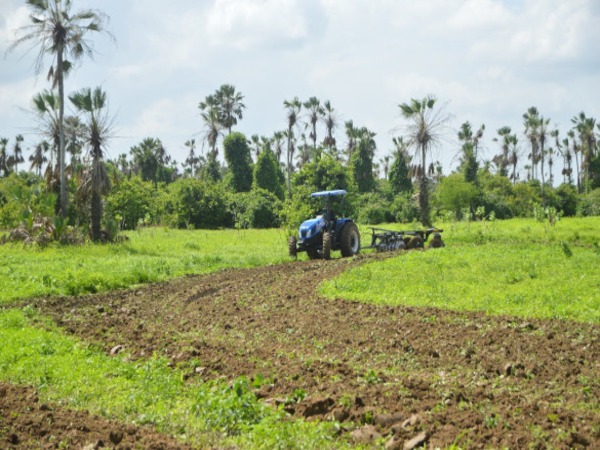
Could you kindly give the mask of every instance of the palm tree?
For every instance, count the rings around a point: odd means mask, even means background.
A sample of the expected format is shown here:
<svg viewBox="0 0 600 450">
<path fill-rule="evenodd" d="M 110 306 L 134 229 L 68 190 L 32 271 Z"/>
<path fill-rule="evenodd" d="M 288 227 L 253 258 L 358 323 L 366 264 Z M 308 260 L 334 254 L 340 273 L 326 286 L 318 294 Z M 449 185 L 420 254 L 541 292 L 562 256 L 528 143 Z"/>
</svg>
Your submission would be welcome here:
<svg viewBox="0 0 600 450">
<path fill-rule="evenodd" d="M 589 189 L 589 180 L 590 176 L 589 171 L 590 165 L 595 153 L 596 145 L 596 140 L 595 131 L 596 123 L 595 119 L 586 117 L 585 112 L 581 112 L 571 120 L 574 125 L 574 129 L 578 132 L 581 147 L 582 155 L 583 183 L 586 194 Z"/>
<path fill-rule="evenodd" d="M 307 110 L 308 122 L 311 126 L 311 131 L 309 135 L 310 138 L 313 142 L 313 150 L 316 154 L 317 148 L 317 143 L 316 125 L 320 117 L 324 116 L 324 111 L 321 105 L 319 100 L 315 97 L 310 97 L 309 100 L 303 103 L 303 107 Z"/>
<path fill-rule="evenodd" d="M 216 161 L 218 154 L 218 150 L 217 145 L 219 137 L 222 135 L 223 126 L 221 122 L 221 117 L 219 109 L 218 101 L 215 96 L 209 94 L 204 101 L 199 103 L 200 114 L 204 122 L 206 130 L 204 136 L 205 141 L 209 147 L 210 150 L 209 157 Z"/>
<path fill-rule="evenodd" d="M 540 124 L 540 118 L 539 113 L 536 107 L 530 107 L 523 115 L 525 129 L 525 133 L 531 145 L 531 152 L 528 156 L 531 161 L 532 179 L 537 177 L 537 165 L 540 159 L 539 152 L 539 140 L 538 131 Z"/>
<path fill-rule="evenodd" d="M 510 155 L 508 161 L 512 166 L 512 171 L 511 178 L 513 182 L 513 185 L 515 185 L 518 177 L 517 172 L 517 166 L 519 158 L 518 139 L 516 133 L 508 136 L 507 142 L 509 147 L 509 153 Z"/>
<path fill-rule="evenodd" d="M 49 151 L 50 145 L 46 140 L 44 140 L 37 144 L 32 154 L 30 155 L 29 160 L 31 163 L 30 170 L 36 169 L 37 175 L 41 177 L 42 171 L 42 166 L 48 162 L 48 158 L 44 155 Z"/>
<path fill-rule="evenodd" d="M 499 175 L 506 176 L 508 175 L 507 170 L 508 165 L 510 162 L 509 148 L 511 139 L 511 128 L 507 126 L 503 126 L 496 131 L 500 138 L 494 137 L 493 140 L 495 142 L 499 142 L 501 138 L 501 153 L 493 158 L 493 160 L 498 168 Z"/>
<path fill-rule="evenodd" d="M 24 140 L 23 136 L 19 133 L 15 138 L 15 143 L 13 147 L 12 160 L 11 167 L 14 167 L 14 172 L 18 174 L 18 164 L 24 162 L 22 144 Z"/>
<path fill-rule="evenodd" d="M 287 144 L 286 165 L 287 185 L 288 193 L 291 197 L 291 174 L 293 170 L 293 160 L 295 149 L 295 142 L 294 129 L 297 125 L 300 112 L 303 104 L 299 101 L 298 97 L 294 97 L 291 101 L 284 100 L 284 106 L 286 109 L 287 122 L 288 126 L 287 131 Z"/>
<path fill-rule="evenodd" d="M 56 207 L 56 214 L 60 213 L 60 177 L 59 162 L 55 160 L 55 155 L 59 152 L 60 142 L 60 101 L 58 96 L 53 90 L 44 90 L 33 97 L 32 101 L 34 114 L 36 114 L 39 125 L 38 129 L 41 134 L 46 137 L 50 145 L 50 155 L 44 175 L 47 188 L 59 195 Z"/>
<path fill-rule="evenodd" d="M 9 169 L 7 164 L 7 160 L 8 158 L 6 152 L 7 146 L 9 141 L 8 138 L 0 138 L 0 172 L 4 178 L 5 177 L 9 174 Z"/>
<path fill-rule="evenodd" d="M 130 152 L 133 157 L 134 172 L 140 175 L 144 181 L 152 181 L 156 187 L 157 186 L 158 180 L 158 175 L 160 163 L 158 157 L 159 149 L 163 147 L 162 142 L 158 139 L 148 137 L 144 139 L 137 145 L 131 148 Z"/>
<path fill-rule="evenodd" d="M 107 109 L 108 105 L 106 92 L 97 86 L 93 91 L 89 88 L 84 88 L 68 97 L 75 107 L 85 118 L 85 127 L 83 139 L 89 150 L 89 154 L 92 160 L 91 165 L 84 174 L 82 183 L 80 187 L 85 198 L 90 198 L 91 224 L 91 233 L 93 242 L 102 240 L 101 229 L 101 224 L 103 212 L 102 196 L 109 194 L 111 183 L 103 160 L 106 145 L 112 136 L 112 122 L 108 115 Z"/>
<path fill-rule="evenodd" d="M 345 151 L 348 163 L 350 162 L 353 154 L 357 147 L 357 144 L 360 137 L 361 132 L 359 128 L 355 127 L 352 120 L 350 120 L 345 122 L 345 133 L 347 138 L 347 142 Z"/>
<path fill-rule="evenodd" d="M 548 131 L 547 126 L 549 125 L 550 119 L 545 119 L 544 117 L 540 117 L 538 123 L 538 135 L 540 155 L 541 165 L 541 184 L 542 204 L 545 208 L 546 201 L 545 196 L 545 175 L 544 171 L 545 161 L 545 145 L 548 135 Z"/>
<path fill-rule="evenodd" d="M 77 116 L 69 116 L 64 119 L 65 137 L 65 150 L 70 156 L 70 160 L 65 169 L 68 175 L 72 177 L 80 170 L 82 165 L 81 156 L 83 145 L 83 139 L 85 132 L 85 126 Z"/>
<path fill-rule="evenodd" d="M 86 35 L 92 32 L 105 32 L 104 25 L 107 20 L 107 16 L 97 10 L 87 9 L 71 13 L 71 0 L 26 0 L 26 4 L 31 8 L 31 24 L 22 28 L 23 35 L 10 45 L 9 50 L 27 42 L 32 42 L 32 46 L 40 47 L 35 65 L 36 73 L 40 73 L 45 54 L 52 54 L 53 60 L 47 78 L 52 81 L 52 87 L 58 87 L 59 108 L 58 121 L 59 146 L 60 208 L 61 216 L 66 218 L 67 202 L 67 185 L 65 171 L 64 101 L 64 79 L 74 65 L 85 56 L 93 56 L 94 50 Z"/>
<path fill-rule="evenodd" d="M 567 131 L 567 136 L 571 141 L 572 151 L 575 157 L 576 178 L 577 192 L 581 194 L 581 178 L 579 160 L 578 154 L 582 148 L 576 143 L 576 137 L 574 129 Z"/>
<path fill-rule="evenodd" d="M 214 97 L 220 113 L 220 122 L 223 127 L 228 130 L 228 134 L 231 134 L 232 126 L 237 125 L 238 119 L 242 120 L 243 114 L 243 110 L 246 108 L 242 101 L 244 97 L 241 93 L 235 91 L 235 86 L 227 84 L 223 84 L 216 92 Z"/>
<path fill-rule="evenodd" d="M 271 140 L 274 148 L 274 152 L 278 166 L 281 162 L 281 156 L 283 152 L 283 146 L 285 134 L 285 131 L 275 131 Z"/>
<path fill-rule="evenodd" d="M 187 157 L 183 165 L 189 167 L 190 172 L 192 177 L 196 176 L 198 168 L 198 165 L 200 161 L 200 157 L 196 155 L 195 150 L 196 146 L 195 139 L 190 139 L 183 144 L 190 149 Z"/>
<path fill-rule="evenodd" d="M 420 164 L 417 168 L 417 173 L 419 181 L 419 203 L 421 215 L 421 221 L 424 226 L 431 226 L 429 206 L 429 197 L 427 177 L 427 157 L 431 152 L 432 148 L 439 144 L 442 137 L 444 127 L 449 119 L 449 115 L 445 112 L 444 108 L 434 109 L 436 99 L 432 94 L 420 100 L 411 99 L 410 103 L 403 103 L 399 105 L 401 112 L 403 118 L 407 121 L 404 127 L 404 130 L 408 138 L 408 145 L 414 148 L 415 155 Z"/>
<path fill-rule="evenodd" d="M 250 136 L 252 137 L 248 143 L 253 145 L 256 159 L 257 159 L 260 154 L 261 150 L 261 140 L 259 135 L 258 134 L 254 134 Z"/>
<path fill-rule="evenodd" d="M 324 102 L 323 111 L 323 115 L 322 119 L 325 125 L 326 129 L 326 136 L 323 142 L 324 147 L 328 148 L 330 153 L 338 153 L 335 151 L 336 147 L 336 140 L 333 135 L 333 132 L 337 126 L 337 117 L 334 108 L 333 109 L 329 100 Z"/>
</svg>

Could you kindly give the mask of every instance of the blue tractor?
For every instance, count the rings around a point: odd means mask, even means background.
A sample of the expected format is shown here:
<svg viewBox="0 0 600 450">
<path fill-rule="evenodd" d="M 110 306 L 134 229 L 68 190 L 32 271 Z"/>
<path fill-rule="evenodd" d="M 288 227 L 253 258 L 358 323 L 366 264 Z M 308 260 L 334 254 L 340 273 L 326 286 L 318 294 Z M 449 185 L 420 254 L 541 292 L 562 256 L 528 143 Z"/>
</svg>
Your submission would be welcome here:
<svg viewBox="0 0 600 450">
<path fill-rule="evenodd" d="M 314 218 L 304 221 L 299 228 L 299 237 L 291 236 L 289 240 L 289 255 L 296 258 L 298 253 L 305 251 L 310 259 L 330 259 L 332 250 L 340 250 L 343 257 L 348 257 L 358 254 L 360 247 L 360 236 L 358 228 L 352 219 L 343 218 L 343 210 L 344 198 L 347 193 L 344 189 L 311 193 L 311 198 L 321 198 L 323 203 L 321 214 Z M 333 207 L 334 200 L 339 200 L 340 206 L 340 217 L 336 216 Z"/>
</svg>

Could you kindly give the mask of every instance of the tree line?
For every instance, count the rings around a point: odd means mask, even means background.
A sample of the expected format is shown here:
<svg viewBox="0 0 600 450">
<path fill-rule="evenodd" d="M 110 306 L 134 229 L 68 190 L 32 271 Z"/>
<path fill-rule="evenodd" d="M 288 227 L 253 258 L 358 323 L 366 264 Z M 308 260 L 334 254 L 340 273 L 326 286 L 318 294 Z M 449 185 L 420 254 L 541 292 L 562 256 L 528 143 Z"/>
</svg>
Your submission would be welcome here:
<svg viewBox="0 0 600 450">
<path fill-rule="evenodd" d="M 246 136 L 234 130 L 245 112 L 244 95 L 231 84 L 224 84 L 198 103 L 203 132 L 201 141 L 191 138 L 183 143 L 189 151 L 181 165 L 172 158 L 158 137 L 146 137 L 126 152 L 111 160 L 104 156 L 114 134 L 114 122 L 108 110 L 108 94 L 100 88 L 85 88 L 66 96 L 74 114 L 65 115 L 65 78 L 81 58 L 93 54 L 88 35 L 105 32 L 107 17 L 95 9 L 72 12 L 70 0 L 28 1 L 32 21 L 10 48 L 29 42 L 39 51 L 35 70 L 41 70 L 46 53 L 53 57 L 48 76 L 51 85 L 31 100 L 40 140 L 31 146 L 28 171 L 24 169 L 24 137 L 18 134 L 12 142 L 0 137 L 0 227 L 11 228 L 27 222 L 32 229 L 32 217 L 52 217 L 54 234 L 68 226 L 83 229 L 96 241 L 113 237 L 118 229 L 134 228 L 140 224 L 163 224 L 180 227 L 293 226 L 311 212 L 307 194 L 312 190 L 348 189 L 349 211 L 361 222 L 418 221 L 427 226 L 439 218 L 450 219 L 527 216 L 542 211 L 568 215 L 600 213 L 600 153 L 598 145 L 599 123 L 582 112 L 572 118 L 572 128 L 563 135 L 533 106 L 524 113 L 522 131 L 503 126 L 494 133 L 499 152 L 487 161 L 482 159 L 480 143 L 486 131 L 484 124 L 476 129 L 467 121 L 457 131 L 459 164 L 449 175 L 444 175 L 439 161 L 434 161 L 432 151 L 448 133 L 448 113 L 433 95 L 399 104 L 399 135 L 391 140 L 392 151 L 376 162 L 375 132 L 350 120 L 341 123 L 332 103 L 315 98 L 283 100 L 284 127 L 269 136 Z M 562 183 L 555 189 L 555 165 L 560 164 Z"/>
</svg>

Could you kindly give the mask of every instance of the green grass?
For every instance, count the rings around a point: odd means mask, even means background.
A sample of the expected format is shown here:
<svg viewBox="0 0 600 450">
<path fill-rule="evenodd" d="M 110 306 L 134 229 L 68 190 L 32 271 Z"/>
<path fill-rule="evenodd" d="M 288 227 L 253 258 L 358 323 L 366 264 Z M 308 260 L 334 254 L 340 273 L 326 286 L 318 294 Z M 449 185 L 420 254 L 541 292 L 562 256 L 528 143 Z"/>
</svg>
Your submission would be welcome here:
<svg viewBox="0 0 600 450">
<path fill-rule="evenodd" d="M 158 430 L 202 446 L 216 446 L 222 448 L 233 445 L 239 448 L 345 448 L 347 444 L 338 440 L 334 444 L 335 424 L 288 420 L 284 412 L 270 408 L 257 400 L 247 379 L 238 379 L 231 386 L 222 381 L 189 383 L 183 381 L 183 371 L 168 367 L 165 360 L 155 358 L 135 363 L 126 361 L 126 357 L 109 357 L 101 351 L 62 334 L 51 324 L 29 309 L 21 310 L 0 311 L 0 381 L 36 386 L 42 401 L 54 402 L 70 408 L 83 409 L 102 416 L 134 423 L 154 426 Z"/>
<path fill-rule="evenodd" d="M 587 322 L 600 323 L 600 271 L 596 270 L 600 262 L 600 249 L 597 242 L 600 237 L 600 219 L 565 219 L 552 228 L 531 220 L 517 220 L 503 222 L 441 225 L 447 230 L 444 234 L 445 248 L 432 251 L 400 253 L 398 257 L 363 265 L 323 284 L 320 291 L 327 296 L 380 304 L 434 307 L 455 310 L 483 311 L 488 313 L 540 318 L 557 318 Z"/>
<path fill-rule="evenodd" d="M 231 267 L 242 268 L 260 266 L 288 261 L 286 237 L 281 230 L 218 230 L 214 231 L 200 230 L 196 231 L 150 228 L 128 233 L 129 241 L 121 244 L 74 246 L 55 246 L 41 250 L 34 246 L 28 247 L 18 244 L 0 246 L 0 304 L 19 299 L 48 295 L 76 295 L 117 289 L 143 283 L 162 281 L 187 274 L 204 274 Z"/>
</svg>

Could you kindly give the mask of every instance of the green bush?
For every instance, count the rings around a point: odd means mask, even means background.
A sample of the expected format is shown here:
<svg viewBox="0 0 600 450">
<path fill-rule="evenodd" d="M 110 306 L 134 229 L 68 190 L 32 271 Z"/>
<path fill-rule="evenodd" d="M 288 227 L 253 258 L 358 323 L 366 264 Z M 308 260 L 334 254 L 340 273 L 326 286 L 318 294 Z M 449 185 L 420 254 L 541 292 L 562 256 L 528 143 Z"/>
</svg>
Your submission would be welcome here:
<svg viewBox="0 0 600 450">
<path fill-rule="evenodd" d="M 228 209 L 233 219 L 234 225 L 238 228 L 275 228 L 279 226 L 282 207 L 282 202 L 278 199 L 276 195 L 264 189 L 255 187 L 249 193 L 239 193 L 229 196 Z"/>
<path fill-rule="evenodd" d="M 600 187 L 590 192 L 586 195 L 582 197 L 580 207 L 580 214 L 584 216 L 600 216 Z"/>
<path fill-rule="evenodd" d="M 118 218 L 120 228 L 126 230 L 131 230 L 136 228 L 141 221 L 147 224 L 154 223 L 152 212 L 156 210 L 155 206 L 156 200 L 156 191 L 151 181 L 143 181 L 139 176 L 135 176 L 130 179 L 123 180 L 119 183 L 114 185 L 112 191 L 107 199 L 106 206 L 106 213 L 107 217 Z"/>
<path fill-rule="evenodd" d="M 555 207 L 560 211 L 567 217 L 574 216 L 577 214 L 578 200 L 576 189 L 574 186 L 567 184 L 562 183 L 555 191 L 556 197 L 557 199 Z"/>
<path fill-rule="evenodd" d="M 20 222 L 24 220 L 26 216 L 39 216 L 50 217 L 54 215 L 54 204 L 56 200 L 56 195 L 47 193 L 42 181 L 39 177 L 22 171 L 19 175 L 14 173 L 6 177 L 0 179 L 0 228 L 12 228 L 18 226 Z"/>
<path fill-rule="evenodd" d="M 411 223 L 419 220 L 420 216 L 418 207 L 412 197 L 412 195 L 409 191 L 395 196 L 391 206 L 391 213 L 396 222 L 405 223 Z"/>
<path fill-rule="evenodd" d="M 391 213 L 391 205 L 385 198 L 378 194 L 373 193 L 369 193 L 358 196 L 356 210 L 357 212 L 356 219 L 359 223 L 364 224 L 374 225 L 395 220 Z"/>
<path fill-rule="evenodd" d="M 171 219 L 174 225 L 180 228 L 212 229 L 228 225 L 228 214 L 226 202 L 226 193 L 223 187 L 219 184 L 214 184 L 190 178 L 180 179 L 168 186 L 169 191 L 172 197 L 169 201 L 169 207 L 173 209 Z"/>
</svg>

